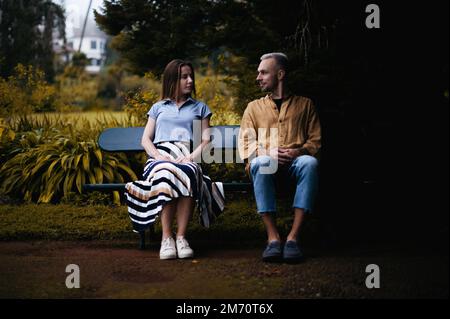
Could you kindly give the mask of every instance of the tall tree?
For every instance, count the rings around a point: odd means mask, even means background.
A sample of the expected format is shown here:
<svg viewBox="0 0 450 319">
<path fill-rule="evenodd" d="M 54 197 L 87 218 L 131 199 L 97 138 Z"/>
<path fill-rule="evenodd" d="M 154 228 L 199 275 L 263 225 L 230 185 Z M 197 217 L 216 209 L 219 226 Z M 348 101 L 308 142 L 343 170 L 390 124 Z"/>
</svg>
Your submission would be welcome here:
<svg viewBox="0 0 450 319">
<path fill-rule="evenodd" d="M 45 73 L 48 80 L 52 80 L 54 75 L 54 59 L 53 42 L 56 37 L 65 39 L 65 20 L 63 8 L 49 0 L 0 0 L 0 75 L 4 77 L 11 75 L 15 67 L 18 63 L 34 65 L 42 69 Z"/>
<path fill-rule="evenodd" d="M 209 24 L 208 19 L 208 12 L 212 4 L 211 2 L 202 0 L 193 0 L 188 2 L 181 0 L 158 0 L 154 1 L 138 0 L 123 0 L 119 1 L 104 1 L 104 6 L 101 12 L 95 12 L 96 21 L 105 32 L 113 36 L 112 47 L 117 50 L 132 71 L 141 74 L 149 70 L 160 72 L 162 67 L 171 59 L 176 57 L 191 58 L 207 52 L 203 37 Z"/>
</svg>

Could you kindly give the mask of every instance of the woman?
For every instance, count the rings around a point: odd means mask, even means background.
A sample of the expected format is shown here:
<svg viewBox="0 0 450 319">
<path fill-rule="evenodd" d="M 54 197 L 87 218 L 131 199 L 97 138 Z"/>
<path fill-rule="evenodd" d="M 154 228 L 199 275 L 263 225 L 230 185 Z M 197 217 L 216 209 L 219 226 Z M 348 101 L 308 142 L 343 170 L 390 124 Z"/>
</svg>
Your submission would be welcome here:
<svg viewBox="0 0 450 319">
<path fill-rule="evenodd" d="M 126 194 L 129 214 L 135 231 L 144 231 L 160 214 L 162 227 L 162 239 L 159 259 L 192 258 L 194 254 L 185 237 L 187 225 L 197 201 L 202 225 L 209 226 L 210 220 L 223 211 L 223 188 L 221 183 L 212 183 L 210 179 L 202 174 L 201 168 L 193 159 L 199 159 L 203 148 L 209 141 L 209 132 L 211 112 L 207 105 L 190 97 L 195 91 L 195 78 L 192 64 L 181 60 L 173 60 L 166 67 L 163 74 L 162 99 L 151 107 L 148 113 L 148 121 L 143 134 L 141 143 L 149 157 L 145 166 L 142 180 L 126 184 Z M 201 127 L 201 144 L 193 150 L 194 127 Z M 172 225 L 175 214 L 177 222 L 176 240 L 172 236 Z"/>
</svg>

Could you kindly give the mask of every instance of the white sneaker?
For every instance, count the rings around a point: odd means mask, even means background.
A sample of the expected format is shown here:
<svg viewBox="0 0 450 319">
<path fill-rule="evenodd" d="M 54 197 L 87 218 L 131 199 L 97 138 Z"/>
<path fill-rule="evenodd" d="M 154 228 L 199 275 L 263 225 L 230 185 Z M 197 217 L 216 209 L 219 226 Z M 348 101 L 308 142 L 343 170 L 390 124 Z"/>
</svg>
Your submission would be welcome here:
<svg viewBox="0 0 450 319">
<path fill-rule="evenodd" d="M 168 237 L 161 242 L 160 255 L 160 259 L 164 260 L 169 259 L 175 259 L 177 256 L 174 239 L 172 237 Z"/>
<path fill-rule="evenodd" d="M 193 250 L 189 247 L 189 243 L 187 241 L 184 237 L 177 237 L 176 245 L 177 247 L 178 258 L 192 258 L 194 255 Z"/>
</svg>

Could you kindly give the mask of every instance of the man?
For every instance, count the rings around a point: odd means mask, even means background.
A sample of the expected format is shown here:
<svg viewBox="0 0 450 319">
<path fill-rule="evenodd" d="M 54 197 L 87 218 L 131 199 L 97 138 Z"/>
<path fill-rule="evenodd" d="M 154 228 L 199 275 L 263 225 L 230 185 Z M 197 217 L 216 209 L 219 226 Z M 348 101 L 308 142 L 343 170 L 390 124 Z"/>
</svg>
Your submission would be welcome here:
<svg viewBox="0 0 450 319">
<path fill-rule="evenodd" d="M 285 84 L 286 80 L 288 59 L 284 53 L 270 53 L 262 55 L 258 70 L 258 75 L 256 79 L 262 90 L 269 93 L 264 97 L 253 101 L 249 103 L 243 115 L 239 137 L 239 151 L 241 158 L 247 162 L 246 169 L 252 180 L 258 212 L 261 216 L 266 228 L 268 237 L 268 244 L 263 253 L 263 261 L 274 261 L 283 258 L 286 262 L 302 260 L 303 255 L 297 240 L 305 214 L 311 212 L 318 187 L 318 162 L 316 157 L 321 146 L 321 129 L 319 119 L 314 106 L 310 99 L 304 97 L 291 95 L 287 92 Z M 281 244 L 281 239 L 275 223 L 276 207 L 276 181 L 284 181 L 288 179 L 295 183 L 295 194 L 293 203 L 294 219 L 291 230 L 287 237 L 284 248 Z"/>
</svg>

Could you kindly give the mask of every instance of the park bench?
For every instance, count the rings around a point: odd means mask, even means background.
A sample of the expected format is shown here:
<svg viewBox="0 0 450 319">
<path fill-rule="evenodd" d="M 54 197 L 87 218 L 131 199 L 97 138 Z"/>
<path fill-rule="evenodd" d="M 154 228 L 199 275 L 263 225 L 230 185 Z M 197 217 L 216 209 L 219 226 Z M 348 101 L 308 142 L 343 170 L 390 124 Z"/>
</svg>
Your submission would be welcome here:
<svg viewBox="0 0 450 319">
<path fill-rule="evenodd" d="M 108 152 L 143 152 L 144 150 L 141 144 L 141 139 L 144 131 L 144 127 L 130 127 L 128 128 L 109 128 L 104 130 L 99 136 L 98 143 L 101 150 Z M 223 163 L 232 163 L 241 162 L 238 157 L 238 152 L 236 152 L 239 132 L 239 125 L 230 125 L 228 126 L 217 126 L 211 127 L 211 146 L 214 153 L 214 159 L 221 158 Z M 123 193 L 125 189 L 125 183 L 111 183 L 107 184 L 83 184 L 83 191 L 99 191 L 103 192 L 116 191 Z M 252 189 L 252 184 L 232 181 L 222 181 L 225 192 L 247 191 Z M 140 238 L 140 249 L 145 249 L 145 231 L 139 232 Z M 152 239 L 154 232 L 153 224 L 149 230 L 149 235 Z M 202 163 L 202 165 L 208 165 L 208 163 Z"/>
</svg>

